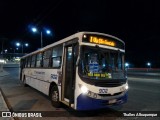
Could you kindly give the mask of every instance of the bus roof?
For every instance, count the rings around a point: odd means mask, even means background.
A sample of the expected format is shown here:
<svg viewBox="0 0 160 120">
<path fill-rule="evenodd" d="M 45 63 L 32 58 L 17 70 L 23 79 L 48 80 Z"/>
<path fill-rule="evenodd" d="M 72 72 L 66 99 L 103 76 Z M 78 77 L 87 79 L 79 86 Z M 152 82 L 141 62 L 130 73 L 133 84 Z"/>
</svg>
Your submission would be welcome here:
<svg viewBox="0 0 160 120">
<path fill-rule="evenodd" d="M 124 44 L 125 44 L 124 41 L 123 41 L 120 39 L 114 36 L 108 34 L 96 32 L 92 32 L 84 31 L 83 32 L 79 32 L 69 36 L 70 37 L 67 37 L 58 41 L 48 45 L 44 47 L 30 53 L 26 55 L 21 57 L 22 58 L 24 58 L 33 54 L 35 54 L 39 52 L 41 52 L 53 46 L 55 46 L 68 41 L 75 38 L 79 38 L 84 34 L 95 34 L 107 36 L 118 40 Z"/>
</svg>

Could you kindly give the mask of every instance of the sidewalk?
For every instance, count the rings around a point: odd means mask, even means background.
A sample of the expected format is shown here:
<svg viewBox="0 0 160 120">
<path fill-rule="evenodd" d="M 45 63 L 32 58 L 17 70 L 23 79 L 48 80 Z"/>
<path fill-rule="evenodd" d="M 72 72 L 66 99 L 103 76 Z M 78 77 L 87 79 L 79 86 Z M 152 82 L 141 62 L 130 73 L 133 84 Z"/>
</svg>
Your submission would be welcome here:
<svg viewBox="0 0 160 120">
<path fill-rule="evenodd" d="M 1 117 L 2 115 L 2 112 L 10 112 L 4 98 L 0 87 L 0 119 L 1 120 L 14 120 L 14 118 L 12 117 Z M 4 70 L 3 69 L 2 67 L 0 70 L 0 77 L 2 77 L 8 75 L 10 74 Z M 4 113 L 3 113 L 4 116 L 6 114 Z"/>
<path fill-rule="evenodd" d="M 0 91 L 0 109 L 1 107 L 0 111 L 9 111 L 9 110 L 5 101 L 1 92 L 1 88 Z"/>
<path fill-rule="evenodd" d="M 0 70 L 0 77 L 2 77 L 10 74 L 4 70 Z"/>
<path fill-rule="evenodd" d="M 6 103 L 2 94 L 1 90 L 0 88 L 0 120 L 14 120 L 14 118 L 12 117 L 1 117 L 2 115 L 2 111 L 3 112 L 10 112 Z M 6 114 L 3 113 L 3 114 L 4 115 Z"/>
</svg>

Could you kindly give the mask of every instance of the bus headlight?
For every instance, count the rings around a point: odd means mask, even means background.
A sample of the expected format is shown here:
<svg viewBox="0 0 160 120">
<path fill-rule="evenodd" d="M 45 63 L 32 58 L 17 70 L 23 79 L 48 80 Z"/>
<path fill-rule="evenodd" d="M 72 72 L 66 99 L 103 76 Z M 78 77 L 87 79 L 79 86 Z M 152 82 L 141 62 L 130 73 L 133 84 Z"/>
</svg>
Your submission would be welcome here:
<svg viewBox="0 0 160 120">
<path fill-rule="evenodd" d="M 88 92 L 88 88 L 87 87 L 82 85 L 80 88 L 83 94 L 89 93 Z"/>
<path fill-rule="evenodd" d="M 126 91 L 129 89 L 128 83 L 125 84 L 125 85 L 120 88 L 120 90 L 121 92 Z"/>
</svg>

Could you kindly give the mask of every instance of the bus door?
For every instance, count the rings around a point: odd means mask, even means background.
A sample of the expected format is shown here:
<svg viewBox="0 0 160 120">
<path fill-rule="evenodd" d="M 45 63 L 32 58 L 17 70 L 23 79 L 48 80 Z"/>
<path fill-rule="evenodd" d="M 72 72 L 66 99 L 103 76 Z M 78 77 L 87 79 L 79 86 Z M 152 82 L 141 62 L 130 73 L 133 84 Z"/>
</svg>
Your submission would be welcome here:
<svg viewBox="0 0 160 120">
<path fill-rule="evenodd" d="M 62 100 L 68 103 L 66 104 L 69 105 L 71 107 L 72 104 L 74 104 L 74 98 L 75 82 L 76 65 L 77 53 L 77 44 L 73 43 L 75 44 L 71 43 L 73 44 L 67 45 L 65 47 L 65 53 L 64 57 L 65 55 L 64 61 L 63 72 L 64 76 L 62 84 L 63 84 L 62 91 L 63 92 L 62 95 Z"/>
</svg>

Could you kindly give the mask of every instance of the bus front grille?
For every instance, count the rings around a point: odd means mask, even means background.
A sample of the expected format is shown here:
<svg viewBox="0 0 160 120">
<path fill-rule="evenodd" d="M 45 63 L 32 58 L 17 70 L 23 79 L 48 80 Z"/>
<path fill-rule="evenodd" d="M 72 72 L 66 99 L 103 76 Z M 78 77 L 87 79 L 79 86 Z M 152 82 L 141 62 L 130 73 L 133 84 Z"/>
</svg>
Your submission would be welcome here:
<svg viewBox="0 0 160 120">
<path fill-rule="evenodd" d="M 93 85 L 100 87 L 117 87 L 123 85 L 125 83 L 118 83 L 120 82 L 116 83 L 110 83 L 106 82 L 108 83 L 104 82 L 97 82 Z"/>
</svg>

